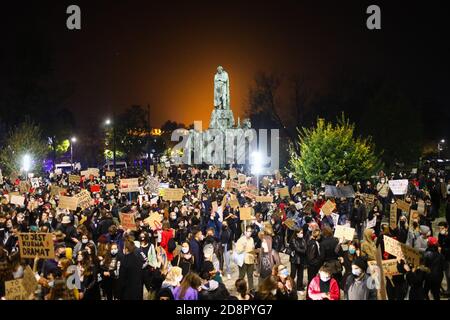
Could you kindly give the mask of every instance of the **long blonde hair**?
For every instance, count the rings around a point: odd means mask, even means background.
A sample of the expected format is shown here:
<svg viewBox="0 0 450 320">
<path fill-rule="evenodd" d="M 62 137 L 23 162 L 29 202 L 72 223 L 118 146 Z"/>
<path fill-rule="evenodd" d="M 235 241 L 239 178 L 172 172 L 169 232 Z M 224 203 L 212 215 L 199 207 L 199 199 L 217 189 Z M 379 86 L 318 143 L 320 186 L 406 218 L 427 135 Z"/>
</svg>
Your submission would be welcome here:
<svg viewBox="0 0 450 320">
<path fill-rule="evenodd" d="M 167 274 L 164 282 L 169 284 L 175 286 L 179 285 L 180 282 L 176 279 L 181 276 L 182 276 L 182 269 L 179 267 L 175 266 L 170 269 Z"/>
</svg>

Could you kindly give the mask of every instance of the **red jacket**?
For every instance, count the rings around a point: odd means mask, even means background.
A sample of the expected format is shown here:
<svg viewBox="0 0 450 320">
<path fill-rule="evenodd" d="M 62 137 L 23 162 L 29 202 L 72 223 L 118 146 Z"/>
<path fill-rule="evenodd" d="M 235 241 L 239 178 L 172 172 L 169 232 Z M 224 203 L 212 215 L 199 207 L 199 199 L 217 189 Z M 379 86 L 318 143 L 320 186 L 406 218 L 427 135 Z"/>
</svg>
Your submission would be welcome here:
<svg viewBox="0 0 450 320">
<path fill-rule="evenodd" d="M 161 240 L 160 246 L 165 250 L 168 260 L 168 261 L 172 261 L 174 257 L 173 254 L 168 251 L 168 243 L 171 238 L 173 238 L 173 230 L 171 229 L 167 230 L 162 231 Z"/>
<path fill-rule="evenodd" d="M 322 293 L 320 290 L 320 279 L 319 275 L 318 275 L 313 278 L 308 287 L 308 299 L 315 300 L 323 300 L 322 295 L 321 297 Z M 339 300 L 340 298 L 340 290 L 337 281 L 333 278 L 331 278 L 330 281 L 330 291 L 329 289 L 330 300 Z"/>
</svg>

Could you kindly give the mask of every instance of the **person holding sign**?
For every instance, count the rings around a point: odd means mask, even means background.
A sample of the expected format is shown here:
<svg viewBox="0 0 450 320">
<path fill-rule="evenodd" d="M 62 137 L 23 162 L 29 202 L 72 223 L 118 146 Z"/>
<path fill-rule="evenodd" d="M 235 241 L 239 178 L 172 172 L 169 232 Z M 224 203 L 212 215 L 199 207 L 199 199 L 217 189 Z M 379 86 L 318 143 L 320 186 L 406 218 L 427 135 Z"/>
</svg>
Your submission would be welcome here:
<svg viewBox="0 0 450 320">
<path fill-rule="evenodd" d="M 236 244 L 236 248 L 237 254 L 243 254 L 244 258 L 243 263 L 239 266 L 239 278 L 243 279 L 246 275 L 249 284 L 249 288 L 251 291 L 254 287 L 253 278 L 254 267 L 255 263 L 255 248 L 254 241 L 252 237 L 252 231 L 253 231 L 251 226 L 247 226 L 245 230 L 245 235 L 240 238 Z"/>
</svg>

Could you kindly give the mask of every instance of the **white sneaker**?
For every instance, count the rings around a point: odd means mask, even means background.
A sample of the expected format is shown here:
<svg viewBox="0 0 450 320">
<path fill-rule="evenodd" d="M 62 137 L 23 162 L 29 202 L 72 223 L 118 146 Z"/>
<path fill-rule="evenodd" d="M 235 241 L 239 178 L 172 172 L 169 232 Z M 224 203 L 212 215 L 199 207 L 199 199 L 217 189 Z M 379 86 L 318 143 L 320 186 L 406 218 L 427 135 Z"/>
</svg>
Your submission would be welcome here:
<svg viewBox="0 0 450 320">
<path fill-rule="evenodd" d="M 227 274 L 227 279 L 230 280 L 231 279 L 231 275 L 229 274 Z"/>
<path fill-rule="evenodd" d="M 298 295 L 305 295 L 305 291 L 297 291 Z"/>
</svg>

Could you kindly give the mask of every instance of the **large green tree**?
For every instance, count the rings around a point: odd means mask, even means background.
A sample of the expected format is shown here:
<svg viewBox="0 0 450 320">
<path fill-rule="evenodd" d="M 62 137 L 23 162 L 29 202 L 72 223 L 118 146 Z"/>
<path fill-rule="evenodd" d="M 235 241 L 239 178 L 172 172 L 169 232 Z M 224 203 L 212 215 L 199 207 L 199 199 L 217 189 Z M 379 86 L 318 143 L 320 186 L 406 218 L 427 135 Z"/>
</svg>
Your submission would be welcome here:
<svg viewBox="0 0 450 320">
<path fill-rule="evenodd" d="M 41 171 L 44 159 L 49 150 L 48 145 L 42 135 L 40 127 L 36 124 L 28 120 L 15 127 L 10 131 L 6 139 L 5 144 L 0 153 L 0 164 L 2 169 L 6 174 L 19 173 L 22 167 L 22 162 L 25 155 L 29 155 L 31 159 L 31 172 L 37 172 Z"/>
<path fill-rule="evenodd" d="M 335 124 L 326 121 L 322 119 L 318 119 L 316 126 L 312 128 L 304 128 L 299 131 L 297 144 L 297 148 L 291 148 L 291 158 L 289 162 L 290 168 L 293 172 L 296 178 L 301 179 L 306 182 L 315 185 L 322 183 L 334 184 L 338 180 L 346 180 L 352 183 L 369 177 L 380 169 L 381 163 L 375 151 L 375 147 L 370 138 L 355 137 L 355 127 L 343 114 Z M 296 150 L 300 150 L 300 154 L 296 153 Z"/>
</svg>

